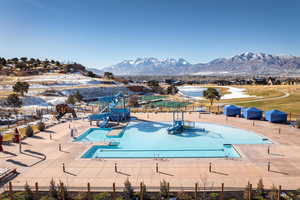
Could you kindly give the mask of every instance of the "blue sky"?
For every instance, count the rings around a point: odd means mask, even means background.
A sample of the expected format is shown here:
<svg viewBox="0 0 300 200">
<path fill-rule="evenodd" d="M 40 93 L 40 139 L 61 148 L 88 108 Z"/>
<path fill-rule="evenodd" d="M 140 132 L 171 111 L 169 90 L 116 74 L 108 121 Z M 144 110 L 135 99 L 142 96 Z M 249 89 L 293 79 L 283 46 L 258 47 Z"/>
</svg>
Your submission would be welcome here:
<svg viewBox="0 0 300 200">
<path fill-rule="evenodd" d="M 41 58 L 57 59 L 63 61 L 73 61 L 81 63 L 89 67 L 99 68 L 120 62 L 125 59 L 134 59 L 138 57 L 177 58 L 183 57 L 192 63 L 206 62 L 219 57 L 229 57 L 247 51 L 281 54 L 290 54 L 300 56 L 300 0 L 294 0 L 175 0 L 63 0 L 0 0 L 0 56 L 9 58 L 23 56 Z"/>
</svg>

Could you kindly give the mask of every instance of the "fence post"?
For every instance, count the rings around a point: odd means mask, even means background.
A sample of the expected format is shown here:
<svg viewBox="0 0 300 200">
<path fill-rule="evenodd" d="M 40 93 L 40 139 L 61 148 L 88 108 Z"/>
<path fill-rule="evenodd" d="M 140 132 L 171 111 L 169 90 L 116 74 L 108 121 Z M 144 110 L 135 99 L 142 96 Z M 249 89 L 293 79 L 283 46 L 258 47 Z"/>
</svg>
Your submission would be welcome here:
<svg viewBox="0 0 300 200">
<path fill-rule="evenodd" d="M 249 184 L 249 200 L 252 200 L 252 184 Z"/>
<path fill-rule="evenodd" d="M 169 195 L 170 185 L 168 181 L 167 186 L 167 199 L 169 199 Z"/>
<path fill-rule="evenodd" d="M 117 167 L 117 163 L 115 163 L 115 168 L 114 166 L 115 172 L 118 172 Z"/>
<path fill-rule="evenodd" d="M 277 200 L 280 200 L 281 192 L 281 185 L 279 185 L 277 197 Z"/>
<path fill-rule="evenodd" d="M 195 200 L 197 200 L 197 196 L 198 188 L 198 183 L 195 183 Z"/>
<path fill-rule="evenodd" d="M 87 196 L 88 200 L 91 200 L 90 185 L 89 181 L 87 184 Z"/>
<path fill-rule="evenodd" d="M 63 162 L 62 165 L 63 172 L 66 172 L 65 168 L 65 164 Z"/>
<path fill-rule="evenodd" d="M 224 183 L 222 183 L 221 186 L 221 193 L 220 200 L 224 200 Z"/>
<path fill-rule="evenodd" d="M 60 184 L 61 194 L 60 192 L 61 198 L 63 200 L 65 200 L 65 196 L 64 191 L 65 193 L 64 186 L 63 182 L 60 182 Z"/>
<path fill-rule="evenodd" d="M 12 182 L 9 182 L 9 196 L 10 200 L 14 200 L 13 191 L 12 186 Z"/>
<path fill-rule="evenodd" d="M 35 196 L 36 200 L 40 199 L 39 198 L 39 189 L 38 182 L 35 182 Z"/>
<path fill-rule="evenodd" d="M 143 200 L 144 196 L 143 184 L 141 181 L 140 186 L 140 200 Z"/>
<path fill-rule="evenodd" d="M 112 199 L 115 200 L 116 196 L 116 191 L 115 182 L 113 182 L 113 190 Z"/>
</svg>

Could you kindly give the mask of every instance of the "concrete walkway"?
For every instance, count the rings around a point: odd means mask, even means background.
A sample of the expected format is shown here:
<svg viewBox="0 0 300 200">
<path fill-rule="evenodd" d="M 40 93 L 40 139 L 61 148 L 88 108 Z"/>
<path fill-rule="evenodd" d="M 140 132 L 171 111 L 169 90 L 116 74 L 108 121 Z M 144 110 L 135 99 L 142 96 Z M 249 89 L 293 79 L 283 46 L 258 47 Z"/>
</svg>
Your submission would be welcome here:
<svg viewBox="0 0 300 200">
<path fill-rule="evenodd" d="M 18 152 L 18 145 L 14 144 L 4 147 L 6 153 L 0 153 L 0 168 L 16 168 L 21 174 L 12 181 L 14 186 L 23 186 L 26 182 L 33 186 L 37 181 L 41 188 L 48 189 L 49 183 L 52 178 L 57 182 L 61 180 L 69 187 L 85 187 L 88 181 L 92 187 L 98 187 L 97 190 L 111 188 L 113 181 L 119 187 L 123 186 L 124 181 L 128 178 L 134 186 L 138 186 L 141 181 L 157 190 L 162 179 L 169 181 L 171 186 L 175 186 L 179 188 L 193 188 L 197 181 L 200 187 L 205 186 L 209 188 L 220 187 L 221 183 L 225 183 L 225 187 L 242 188 L 250 181 L 255 186 L 259 179 L 263 178 L 265 187 L 270 188 L 273 184 L 282 185 L 283 189 L 295 189 L 300 187 L 300 130 L 284 125 L 273 124 L 262 121 L 255 121 L 254 126 L 252 121 L 239 118 L 227 118 L 222 115 L 191 113 L 185 113 L 185 119 L 191 121 L 199 121 L 215 123 L 250 130 L 266 136 L 272 140 L 275 144 L 267 145 L 235 145 L 243 157 L 235 159 L 215 158 L 190 158 L 157 160 L 153 159 L 81 159 L 81 155 L 91 147 L 92 143 L 74 143 L 70 137 L 69 123 L 58 124 L 45 132 L 41 132 L 34 137 L 25 139 L 22 146 L 23 153 Z M 173 113 L 136 113 L 136 117 L 143 120 L 160 121 L 170 121 Z M 71 127 L 76 127 L 79 133 L 82 133 L 90 127 L 88 121 L 71 121 Z M 212 165 L 213 172 L 207 171 L 210 161 Z M 271 165 L 271 171 L 266 170 L 269 161 Z M 155 168 L 157 162 L 159 166 L 159 173 Z M 61 152 L 58 148 L 60 143 L 63 147 Z M 115 162 L 119 172 L 114 171 Z M 266 153 L 269 146 L 272 154 Z M 65 163 L 66 170 L 64 173 L 62 167 Z M 51 141 L 49 136 L 50 132 L 53 136 Z"/>
</svg>

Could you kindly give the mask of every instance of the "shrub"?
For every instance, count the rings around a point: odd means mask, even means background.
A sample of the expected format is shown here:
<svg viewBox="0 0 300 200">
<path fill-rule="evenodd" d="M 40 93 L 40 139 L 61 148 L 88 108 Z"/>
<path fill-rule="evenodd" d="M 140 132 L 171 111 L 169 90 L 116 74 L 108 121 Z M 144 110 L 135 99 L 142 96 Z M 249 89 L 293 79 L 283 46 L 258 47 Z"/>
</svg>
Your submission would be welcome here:
<svg viewBox="0 0 300 200">
<path fill-rule="evenodd" d="M 300 128 L 300 118 L 296 120 L 296 127 L 299 128 Z"/>
<path fill-rule="evenodd" d="M 93 200 L 110 200 L 111 198 L 111 197 L 110 193 L 106 192 L 101 192 L 103 193 L 99 193 L 95 195 L 94 194 Z"/>
<path fill-rule="evenodd" d="M 51 197 L 55 199 L 57 199 L 58 195 L 58 191 L 54 180 L 52 179 L 50 183 L 49 190 L 49 197 Z"/>
<path fill-rule="evenodd" d="M 257 187 L 256 192 L 257 196 L 261 196 L 264 195 L 264 188 L 263 179 L 260 179 L 257 185 Z"/>
<path fill-rule="evenodd" d="M 214 200 L 218 198 L 217 197 L 220 195 L 217 193 L 210 193 L 209 196 L 212 197 L 210 198 Z"/>
<path fill-rule="evenodd" d="M 34 200 L 34 195 L 29 185 L 26 183 L 24 187 L 25 192 L 24 193 L 24 200 Z"/>
<path fill-rule="evenodd" d="M 39 199 L 41 200 L 57 200 L 57 199 L 52 197 L 46 196 L 44 196 Z"/>
<path fill-rule="evenodd" d="M 160 193 L 162 197 L 167 198 L 169 190 L 168 192 L 168 184 L 164 179 L 161 183 L 160 181 Z"/>
<path fill-rule="evenodd" d="M 75 200 L 88 200 L 87 193 L 80 193 L 76 194 L 73 198 Z"/>
<path fill-rule="evenodd" d="M 130 179 L 126 179 L 126 181 L 124 183 L 124 192 L 126 199 L 132 199 L 134 196 L 134 189 L 133 189 L 129 180 Z"/>
<path fill-rule="evenodd" d="M 191 196 L 187 193 L 186 193 L 183 191 L 182 191 L 177 194 L 177 198 L 180 200 L 192 200 Z"/>
<path fill-rule="evenodd" d="M 25 133 L 27 137 L 29 137 L 33 136 L 34 133 L 32 128 L 29 124 L 26 128 Z"/>
<path fill-rule="evenodd" d="M 39 122 L 38 125 L 38 130 L 40 131 L 44 131 L 46 127 L 45 128 L 45 123 L 41 122 Z"/>
<path fill-rule="evenodd" d="M 268 198 L 271 200 L 275 200 L 277 196 L 277 188 L 274 184 L 268 194 Z"/>
<path fill-rule="evenodd" d="M 66 186 L 63 184 L 64 183 L 60 181 L 58 187 L 57 186 L 60 195 L 63 195 L 63 199 L 65 200 L 69 200 L 72 198 L 69 197 L 69 193 Z"/>
</svg>

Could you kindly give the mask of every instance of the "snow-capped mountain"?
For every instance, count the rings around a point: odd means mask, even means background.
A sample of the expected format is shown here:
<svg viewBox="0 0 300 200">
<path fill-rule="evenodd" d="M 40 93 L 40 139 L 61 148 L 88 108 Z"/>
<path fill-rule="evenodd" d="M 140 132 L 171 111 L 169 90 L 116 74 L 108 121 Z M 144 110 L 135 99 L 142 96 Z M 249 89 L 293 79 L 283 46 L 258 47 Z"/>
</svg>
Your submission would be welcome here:
<svg viewBox="0 0 300 200">
<path fill-rule="evenodd" d="M 138 58 L 135 60 L 126 60 L 117 64 L 102 69 L 102 71 L 108 71 L 118 75 L 173 75 L 196 74 L 270 74 L 293 74 L 297 73 L 300 74 L 300 57 L 285 55 L 276 55 L 261 53 L 246 52 L 227 58 L 218 58 L 206 63 L 191 64 L 183 58 L 177 59 Z"/>
<path fill-rule="evenodd" d="M 103 69 L 101 70 L 106 71 L 113 72 L 114 74 L 123 75 L 174 75 L 186 74 L 186 71 L 190 71 L 193 67 L 193 65 L 189 63 L 189 62 L 182 58 L 176 59 L 169 58 L 167 59 L 160 59 L 149 57 L 151 58 L 138 58 L 135 60 L 126 60 L 115 65 L 110 66 Z"/>
<path fill-rule="evenodd" d="M 300 73 L 300 57 L 291 56 L 287 55 L 276 55 L 261 53 L 257 53 L 247 52 L 228 58 L 222 58 L 216 59 L 204 65 L 200 63 L 201 69 L 196 73 L 201 74 L 201 72 L 216 72 L 214 73 L 222 72 L 226 72 L 232 74 L 279 74 L 283 74 Z"/>
</svg>

